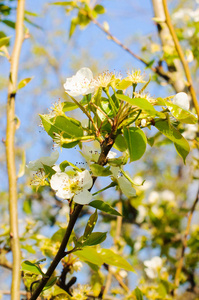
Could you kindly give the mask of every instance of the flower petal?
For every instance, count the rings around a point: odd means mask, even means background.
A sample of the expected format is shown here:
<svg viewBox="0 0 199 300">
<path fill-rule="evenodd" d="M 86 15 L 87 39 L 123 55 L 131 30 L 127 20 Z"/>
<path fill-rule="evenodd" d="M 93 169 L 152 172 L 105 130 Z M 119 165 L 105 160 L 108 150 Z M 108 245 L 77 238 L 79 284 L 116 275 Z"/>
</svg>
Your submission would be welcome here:
<svg viewBox="0 0 199 300">
<path fill-rule="evenodd" d="M 81 191 L 73 197 L 75 198 L 73 199 L 75 203 L 80 204 L 82 205 L 87 204 L 91 201 L 92 197 L 92 195 L 89 191 L 85 190 L 83 190 Z"/>
<path fill-rule="evenodd" d="M 29 169 L 33 171 L 36 171 L 41 168 L 43 168 L 43 164 L 44 164 L 48 166 L 53 166 L 59 157 L 59 153 L 56 149 L 56 151 L 52 152 L 50 156 L 41 157 L 40 159 L 32 161 L 31 160 L 27 166 L 28 168 Z"/>
<path fill-rule="evenodd" d="M 69 190 L 65 190 L 62 188 L 61 188 L 56 192 L 56 196 L 62 199 L 69 199 L 73 197 L 74 193 L 73 193 Z"/>
<path fill-rule="evenodd" d="M 93 181 L 93 180 L 88 170 L 86 170 L 82 172 L 78 172 L 78 174 L 79 186 L 84 189 L 90 189 L 92 187 Z"/>
<path fill-rule="evenodd" d="M 62 172 L 61 173 L 57 173 L 53 175 L 52 176 L 50 182 L 51 188 L 54 190 L 58 190 L 62 187 L 63 189 L 63 184 L 68 182 L 69 178 L 69 177 L 66 173 Z"/>
<path fill-rule="evenodd" d="M 190 105 L 189 101 L 188 96 L 186 93 L 182 92 L 178 93 L 177 93 L 173 99 L 173 103 L 176 105 L 177 105 L 183 109 L 185 110 L 189 110 Z"/>
<path fill-rule="evenodd" d="M 92 71 L 88 68 L 84 67 L 85 68 L 81 68 L 76 74 L 76 76 L 84 78 L 87 78 L 90 82 L 93 78 L 93 74 Z"/>
</svg>

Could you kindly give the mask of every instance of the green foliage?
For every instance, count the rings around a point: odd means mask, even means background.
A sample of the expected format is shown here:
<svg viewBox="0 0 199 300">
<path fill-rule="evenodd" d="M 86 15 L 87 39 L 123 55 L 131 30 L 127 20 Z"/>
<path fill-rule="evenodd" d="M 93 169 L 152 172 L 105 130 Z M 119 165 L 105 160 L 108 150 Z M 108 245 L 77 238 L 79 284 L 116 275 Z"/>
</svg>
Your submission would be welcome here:
<svg viewBox="0 0 199 300">
<path fill-rule="evenodd" d="M 113 215 L 117 216 L 121 216 L 121 214 L 113 208 L 107 203 L 103 202 L 105 201 L 97 200 L 95 200 L 91 202 L 90 201 L 89 205 L 95 208 L 101 210 L 99 211 L 107 212 L 105 213 Z"/>
</svg>

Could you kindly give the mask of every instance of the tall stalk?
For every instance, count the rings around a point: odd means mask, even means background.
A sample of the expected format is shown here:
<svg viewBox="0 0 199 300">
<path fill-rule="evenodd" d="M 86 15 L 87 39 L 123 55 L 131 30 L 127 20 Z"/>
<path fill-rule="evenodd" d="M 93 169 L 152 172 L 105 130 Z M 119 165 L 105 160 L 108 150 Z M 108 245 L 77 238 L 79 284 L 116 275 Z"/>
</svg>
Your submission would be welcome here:
<svg viewBox="0 0 199 300">
<path fill-rule="evenodd" d="M 16 128 L 15 119 L 15 101 L 17 85 L 17 80 L 19 61 L 20 54 L 23 41 L 24 37 L 24 14 L 25 0 L 18 0 L 17 7 L 16 28 L 15 26 L 16 32 L 14 45 L 11 57 L 11 61 L 9 79 L 8 89 L 7 108 L 7 117 L 6 140 L 6 157 L 8 174 L 9 190 L 9 203 L 10 225 L 10 234 L 11 248 L 13 259 L 12 283 L 11 286 L 11 300 L 20 300 L 20 273 L 21 257 L 18 227 L 17 186 L 17 179 L 15 161 L 15 132 Z"/>
</svg>

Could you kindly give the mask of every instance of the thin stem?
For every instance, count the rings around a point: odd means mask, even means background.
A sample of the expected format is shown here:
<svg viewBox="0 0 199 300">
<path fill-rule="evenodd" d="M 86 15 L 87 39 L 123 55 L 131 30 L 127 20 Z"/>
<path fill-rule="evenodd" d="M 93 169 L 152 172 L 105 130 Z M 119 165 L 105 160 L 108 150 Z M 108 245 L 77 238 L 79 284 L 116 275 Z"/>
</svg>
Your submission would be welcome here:
<svg viewBox="0 0 199 300">
<path fill-rule="evenodd" d="M 176 289 L 178 288 L 180 280 L 180 274 L 182 270 L 185 253 L 185 250 L 187 246 L 187 242 L 190 229 L 191 222 L 193 215 L 194 212 L 197 204 L 199 200 L 199 190 L 198 190 L 196 198 L 192 206 L 189 214 L 186 228 L 183 239 L 182 240 L 182 246 L 181 255 L 176 272 L 174 281 L 175 287 L 174 294 L 176 293 Z"/>
<path fill-rule="evenodd" d="M 109 122 L 112 127 L 113 123 L 113 122 L 103 110 L 98 106 L 94 103 L 91 103 L 91 105 L 92 105 L 104 115 Z"/>
<path fill-rule="evenodd" d="M 8 174 L 9 188 L 9 201 L 10 223 L 10 231 L 11 247 L 13 258 L 13 264 L 12 262 L 13 270 L 12 274 L 11 295 L 11 300 L 20 300 L 20 285 L 21 275 L 20 271 L 21 261 L 20 245 L 19 241 L 18 224 L 18 211 L 17 204 L 18 200 L 17 193 L 17 181 L 15 161 L 15 145 L 14 141 L 15 137 L 15 99 L 16 95 L 17 83 L 19 60 L 22 45 L 24 38 L 24 20 L 25 0 L 18 0 L 17 8 L 16 25 L 16 33 L 14 45 L 11 57 L 10 76 L 8 86 L 7 111 L 6 145 L 6 157 Z"/>
<path fill-rule="evenodd" d="M 199 106 L 196 95 L 195 89 L 194 89 L 190 71 L 188 64 L 186 60 L 180 44 L 176 34 L 173 26 L 171 20 L 167 5 L 167 1 L 166 0 L 162 0 L 163 2 L 164 11 L 165 13 L 166 23 L 169 29 L 170 33 L 172 37 L 177 51 L 180 59 L 182 63 L 184 70 L 189 86 L 189 90 L 192 97 L 193 103 L 196 110 L 198 117 L 199 115 Z"/>
<path fill-rule="evenodd" d="M 111 34 L 109 30 L 105 29 L 103 25 L 102 25 L 95 19 L 86 12 L 85 13 L 96 26 L 101 30 L 115 43 L 127 52 L 132 56 L 148 67 L 150 66 L 150 68 L 152 71 L 156 73 L 163 78 L 168 82 L 170 81 L 170 78 L 168 74 L 162 69 L 163 68 L 158 66 L 156 67 L 152 67 L 149 62 L 148 62 L 132 51 L 126 46 L 117 38 Z"/>
<path fill-rule="evenodd" d="M 96 125 L 92 117 L 82 105 L 75 99 L 71 96 L 70 96 L 71 98 L 75 103 L 89 119 L 93 125 L 94 128 L 96 132 L 96 135 L 101 142 L 102 142 L 102 138 L 100 134 L 99 130 Z"/>
</svg>

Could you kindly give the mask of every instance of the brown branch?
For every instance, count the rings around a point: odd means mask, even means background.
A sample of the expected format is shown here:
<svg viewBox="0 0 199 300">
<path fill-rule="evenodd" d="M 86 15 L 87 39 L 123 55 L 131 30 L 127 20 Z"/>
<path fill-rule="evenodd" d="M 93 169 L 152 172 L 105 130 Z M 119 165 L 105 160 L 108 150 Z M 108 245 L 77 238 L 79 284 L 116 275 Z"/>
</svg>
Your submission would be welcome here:
<svg viewBox="0 0 199 300">
<path fill-rule="evenodd" d="M 6 144 L 6 155 L 8 175 L 9 187 L 9 201 L 10 223 L 10 231 L 11 247 L 13 258 L 13 269 L 12 276 L 11 295 L 11 299 L 20 300 L 20 278 L 21 280 L 20 272 L 21 258 L 19 238 L 18 231 L 18 220 L 17 197 L 17 181 L 15 161 L 15 145 L 14 141 L 15 137 L 15 101 L 17 85 L 18 68 L 19 64 L 19 60 L 21 49 L 22 44 L 24 39 L 24 18 L 25 0 L 18 0 L 17 8 L 16 27 L 16 33 L 14 45 L 13 50 L 11 57 L 10 75 L 8 87 L 7 112 Z"/>
<path fill-rule="evenodd" d="M 190 229 L 191 222 L 193 215 L 194 212 L 197 204 L 199 200 L 199 190 L 198 190 L 196 198 L 192 206 L 189 214 L 186 228 L 183 239 L 182 240 L 182 246 L 181 255 L 176 272 L 174 282 L 175 286 L 175 290 L 173 291 L 174 295 L 176 291 L 176 288 L 178 288 L 180 280 L 180 274 L 182 270 L 183 266 L 184 256 L 185 256 L 185 252 L 187 245 L 188 237 Z"/>
<path fill-rule="evenodd" d="M 47 271 L 45 275 L 41 280 L 39 284 L 33 293 L 30 299 L 31 300 L 36 300 L 37 298 L 40 294 L 50 278 L 57 266 L 61 260 L 66 254 L 65 249 L 67 245 L 73 229 L 77 220 L 78 217 L 83 207 L 83 205 L 77 204 L 74 209 L 74 210 L 70 216 L 70 218 L 69 223 L 59 249 L 57 253 Z M 116 137 L 114 133 L 114 128 L 113 128 L 111 133 L 106 137 L 105 138 L 101 144 L 101 153 L 98 160 L 98 164 L 102 165 L 102 166 L 106 164 L 106 158 L 108 154 L 114 143 Z M 96 177 L 94 177 L 93 182 L 93 186 L 96 180 Z M 90 191 L 93 188 L 91 187 Z"/>
<path fill-rule="evenodd" d="M 192 97 L 193 103 L 196 110 L 198 117 L 199 115 L 199 106 L 196 95 L 195 89 L 194 89 L 190 71 L 188 64 L 186 60 L 180 44 L 176 34 L 173 26 L 171 20 L 167 5 L 167 0 L 162 0 L 163 2 L 164 11 L 165 13 L 166 23 L 168 26 L 169 30 L 174 42 L 176 50 L 182 63 L 184 70 L 189 86 L 188 86 L 190 93 Z"/>
</svg>

